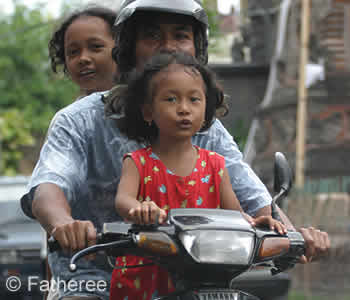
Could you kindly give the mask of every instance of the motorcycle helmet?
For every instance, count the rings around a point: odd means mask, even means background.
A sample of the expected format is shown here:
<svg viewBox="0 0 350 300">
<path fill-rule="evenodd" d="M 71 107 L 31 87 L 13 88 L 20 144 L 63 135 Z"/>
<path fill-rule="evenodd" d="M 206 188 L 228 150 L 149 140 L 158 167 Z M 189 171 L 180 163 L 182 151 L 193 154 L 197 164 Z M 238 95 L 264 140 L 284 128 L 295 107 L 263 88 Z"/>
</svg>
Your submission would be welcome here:
<svg viewBox="0 0 350 300">
<path fill-rule="evenodd" d="M 198 25 L 199 26 L 194 26 L 194 40 L 196 52 L 196 57 L 201 64 L 206 64 L 208 60 L 208 28 L 209 26 L 208 17 L 203 7 L 202 8 L 200 0 L 124 0 L 121 6 L 114 25 L 115 39 L 115 47 L 112 52 L 112 56 L 118 62 L 118 69 L 121 75 L 130 71 L 135 65 L 133 54 L 135 49 L 135 24 L 131 21 L 137 12 L 142 12 L 145 14 L 148 12 L 154 12 L 180 14 L 193 17 Z"/>
</svg>

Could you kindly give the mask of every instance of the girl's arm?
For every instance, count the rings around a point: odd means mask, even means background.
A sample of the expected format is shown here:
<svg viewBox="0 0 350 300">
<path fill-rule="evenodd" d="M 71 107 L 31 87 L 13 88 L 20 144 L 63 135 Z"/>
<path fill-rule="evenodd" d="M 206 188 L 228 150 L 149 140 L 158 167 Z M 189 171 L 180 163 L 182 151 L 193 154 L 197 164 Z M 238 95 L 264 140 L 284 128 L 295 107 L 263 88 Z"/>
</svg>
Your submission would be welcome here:
<svg viewBox="0 0 350 300">
<path fill-rule="evenodd" d="M 115 207 L 120 216 L 126 219 L 130 218 L 129 217 L 129 211 L 133 208 L 137 207 L 141 203 L 137 199 L 138 190 L 139 188 L 140 176 L 137 168 L 135 164 L 132 160 L 133 159 L 126 157 L 123 162 L 121 177 L 117 192 L 115 199 Z"/>
<path fill-rule="evenodd" d="M 285 234 L 287 231 L 284 225 L 270 216 L 260 216 L 256 218 L 251 217 L 245 213 L 244 213 L 236 196 L 232 188 L 230 181 L 229 175 L 227 170 L 225 167 L 222 180 L 220 186 L 220 206 L 224 209 L 239 210 L 247 220 L 253 226 L 259 225 L 268 226 L 271 230 L 275 230 L 281 234 Z"/>
<path fill-rule="evenodd" d="M 221 183 L 220 184 L 220 206 L 222 209 L 226 209 L 237 210 L 243 212 L 242 208 L 236 195 L 232 188 L 227 168 L 225 166 Z"/>
<path fill-rule="evenodd" d="M 140 184 L 140 176 L 137 168 L 135 164 L 131 158 L 125 158 L 123 163 L 121 179 L 118 188 L 117 194 L 115 198 L 115 207 L 120 216 L 131 222 L 139 224 L 152 224 L 156 222 L 158 216 L 158 223 L 163 223 L 166 218 L 166 212 L 158 207 L 153 201 L 143 201 L 141 204 L 137 199 L 138 192 Z"/>
</svg>

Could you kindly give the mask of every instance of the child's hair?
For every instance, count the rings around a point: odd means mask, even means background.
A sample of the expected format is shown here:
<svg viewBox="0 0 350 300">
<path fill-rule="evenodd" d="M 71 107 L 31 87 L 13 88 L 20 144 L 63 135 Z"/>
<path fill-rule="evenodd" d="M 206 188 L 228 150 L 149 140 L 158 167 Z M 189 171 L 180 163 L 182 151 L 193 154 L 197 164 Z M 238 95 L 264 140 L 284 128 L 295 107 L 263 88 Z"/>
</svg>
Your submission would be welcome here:
<svg viewBox="0 0 350 300">
<path fill-rule="evenodd" d="M 143 105 L 153 100 L 149 98 L 150 82 L 155 75 L 174 63 L 183 66 L 192 70 L 194 74 L 202 77 L 205 85 L 206 104 L 205 117 L 205 122 L 200 131 L 208 129 L 219 111 L 221 116 L 225 115 L 228 111 L 227 105 L 225 104 L 223 91 L 216 81 L 214 73 L 208 68 L 200 64 L 192 55 L 181 52 L 164 52 L 164 51 L 150 58 L 141 71 L 135 70 L 131 74 L 129 78 L 128 85 L 111 92 L 111 96 L 107 96 L 105 110 L 107 116 L 123 113 L 123 117 L 118 119 L 116 123 L 121 132 L 129 138 L 142 142 L 151 143 L 158 135 L 158 128 L 154 122 L 150 125 L 145 122 L 142 111 Z"/>
<path fill-rule="evenodd" d="M 62 22 L 55 32 L 53 34 L 51 39 L 48 44 L 50 60 L 51 60 L 51 67 L 54 73 L 58 73 L 58 66 L 63 65 L 63 72 L 67 75 L 67 69 L 66 67 L 64 43 L 65 34 L 68 28 L 73 22 L 81 17 L 88 16 L 101 18 L 109 25 L 112 37 L 114 37 L 112 29 L 116 18 L 116 12 L 112 10 L 102 6 L 92 6 L 84 9 L 76 11 L 71 14 L 65 19 Z"/>
</svg>

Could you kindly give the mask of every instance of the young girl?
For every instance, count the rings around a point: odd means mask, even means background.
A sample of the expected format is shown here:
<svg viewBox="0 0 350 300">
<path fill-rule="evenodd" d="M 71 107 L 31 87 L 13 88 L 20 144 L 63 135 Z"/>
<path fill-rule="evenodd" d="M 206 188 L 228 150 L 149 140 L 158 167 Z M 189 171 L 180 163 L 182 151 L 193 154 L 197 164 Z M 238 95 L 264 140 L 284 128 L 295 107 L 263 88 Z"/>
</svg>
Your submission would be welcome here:
<svg viewBox="0 0 350 300">
<path fill-rule="evenodd" d="M 218 109 L 226 112 L 223 93 L 216 83 L 212 74 L 206 67 L 199 65 L 192 56 L 184 53 L 161 53 L 151 59 L 140 72 L 133 74 L 125 90 L 120 91 L 120 99 L 123 99 L 124 111 L 124 118 L 117 123 L 120 130 L 130 138 L 146 143 L 147 147 L 125 155 L 121 179 L 115 201 L 117 212 L 128 221 L 139 224 L 163 223 L 170 208 L 188 207 L 233 209 L 242 211 L 231 185 L 223 157 L 213 152 L 205 150 L 193 145 L 191 139 L 194 134 L 209 128 Z M 111 289 L 111 299 L 126 299 L 130 300 L 151 299 L 156 295 L 164 295 L 174 290 L 166 271 L 158 266 L 148 266 L 143 268 L 115 269 L 112 276 Z M 252 224 L 265 224 L 281 233 L 285 233 L 285 226 L 269 217 L 261 217 L 254 219 L 248 218 Z M 148 263 L 146 259 L 132 256 L 118 258 L 116 263 L 118 267 Z"/>
<path fill-rule="evenodd" d="M 79 87 L 80 93 L 78 99 L 95 92 L 108 90 L 112 88 L 116 80 L 117 74 L 117 67 L 115 62 L 112 58 L 112 50 L 114 46 L 114 38 L 112 33 L 112 29 L 116 17 L 116 13 L 110 9 L 98 6 L 93 6 L 74 12 L 64 20 L 53 34 L 48 46 L 52 70 L 56 73 L 62 71 Z M 58 289 L 50 289 L 48 299 L 55 300 L 59 299 Z M 53 118 L 49 126 L 48 132 L 52 131 L 52 126 L 60 112 L 58 112 Z M 93 268 L 91 272 L 96 271 Z"/>
<path fill-rule="evenodd" d="M 63 70 L 80 89 L 80 97 L 86 96 L 93 92 L 110 90 L 116 81 L 117 71 L 117 67 L 115 62 L 112 58 L 112 50 L 114 46 L 114 38 L 112 33 L 112 29 L 116 17 L 116 13 L 109 9 L 102 7 L 95 6 L 79 11 L 75 12 L 65 19 L 54 33 L 49 43 L 49 51 L 52 69 L 56 74 L 62 66 Z"/>
</svg>

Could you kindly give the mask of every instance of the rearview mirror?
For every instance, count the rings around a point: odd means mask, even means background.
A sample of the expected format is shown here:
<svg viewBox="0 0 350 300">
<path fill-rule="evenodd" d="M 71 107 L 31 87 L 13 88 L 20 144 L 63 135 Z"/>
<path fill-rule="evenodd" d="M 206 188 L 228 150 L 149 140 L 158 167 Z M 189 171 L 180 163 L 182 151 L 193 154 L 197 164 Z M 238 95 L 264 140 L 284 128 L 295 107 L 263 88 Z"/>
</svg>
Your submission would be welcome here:
<svg viewBox="0 0 350 300">
<path fill-rule="evenodd" d="M 286 196 L 290 190 L 292 186 L 292 172 L 288 162 L 285 157 L 281 152 L 276 152 L 275 154 L 274 175 L 274 190 L 276 193 L 283 194 L 283 196 Z"/>
</svg>

